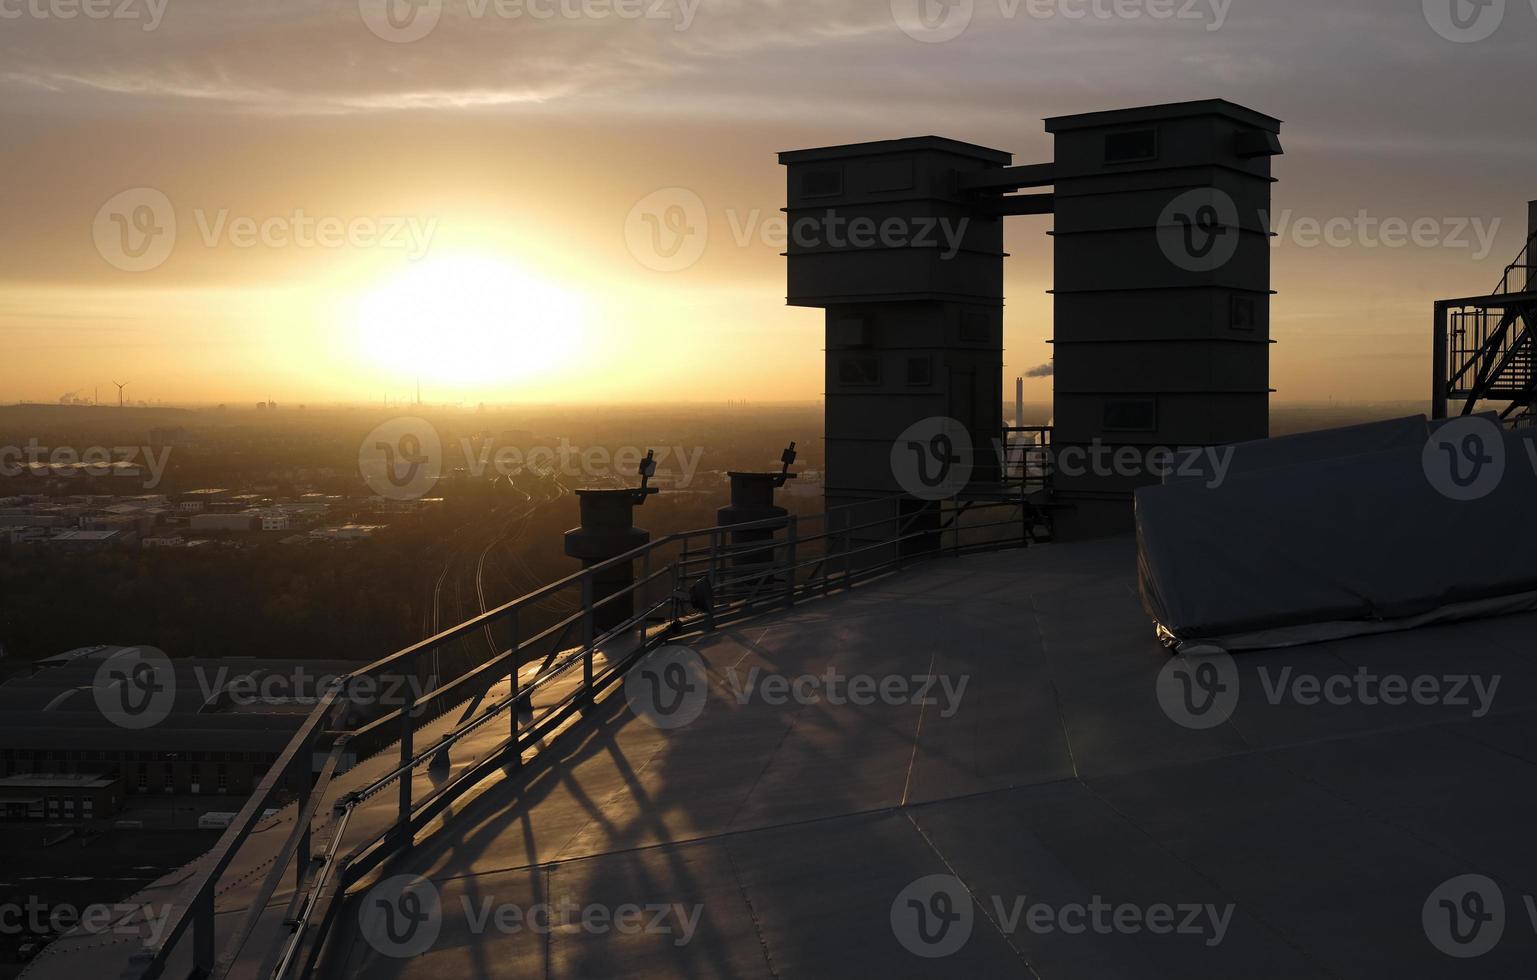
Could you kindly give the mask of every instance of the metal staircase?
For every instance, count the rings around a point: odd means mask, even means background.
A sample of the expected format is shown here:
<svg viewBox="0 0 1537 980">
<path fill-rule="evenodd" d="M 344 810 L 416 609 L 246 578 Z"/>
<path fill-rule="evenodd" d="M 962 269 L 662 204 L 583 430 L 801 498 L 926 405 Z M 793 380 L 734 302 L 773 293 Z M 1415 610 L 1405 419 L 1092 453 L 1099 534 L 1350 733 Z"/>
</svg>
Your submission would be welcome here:
<svg viewBox="0 0 1537 980">
<path fill-rule="evenodd" d="M 1435 324 L 1433 418 L 1445 418 L 1453 406 L 1462 415 L 1472 414 L 1480 403 L 1493 403 L 1503 420 L 1515 425 L 1532 420 L 1537 397 L 1537 283 L 1537 229 L 1533 227 L 1520 254 L 1505 269 L 1496 291 L 1486 296 L 1440 301 L 1435 306 Z"/>
</svg>

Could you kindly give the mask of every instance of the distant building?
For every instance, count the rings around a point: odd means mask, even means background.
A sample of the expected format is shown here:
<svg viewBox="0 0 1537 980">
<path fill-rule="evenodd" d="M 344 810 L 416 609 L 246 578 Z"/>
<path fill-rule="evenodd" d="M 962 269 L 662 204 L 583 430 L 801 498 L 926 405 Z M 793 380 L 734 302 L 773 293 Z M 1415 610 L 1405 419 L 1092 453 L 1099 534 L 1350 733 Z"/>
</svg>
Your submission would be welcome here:
<svg viewBox="0 0 1537 980">
<path fill-rule="evenodd" d="M 382 525 L 371 525 L 350 524 L 341 526 L 315 529 L 309 533 L 316 537 L 329 540 L 359 540 L 368 538 L 383 527 Z"/>
<path fill-rule="evenodd" d="M 179 510 L 189 513 L 198 513 L 203 511 L 216 501 L 222 500 L 229 496 L 232 491 L 216 488 L 210 488 L 188 491 L 179 496 L 177 506 Z"/>
<path fill-rule="evenodd" d="M 292 737 L 328 680 L 347 673 L 357 665 L 344 661 L 208 659 L 173 658 L 173 701 L 163 721 L 143 729 L 120 728 L 105 716 L 93 697 L 96 676 L 105 662 L 125 647 L 101 645 L 76 649 L 37 661 L 33 672 L 13 675 L 0 685 L 0 807 L 5 806 L 7 777 L 22 777 L 9 798 L 42 801 L 45 819 L 49 817 L 46 788 L 25 784 L 36 774 L 70 778 L 96 792 L 90 780 L 115 779 L 117 800 L 141 795 L 249 795 Z M 72 813 L 66 812 L 62 791 L 54 819 L 87 818 L 78 795 Z M 92 813 L 104 813 L 107 805 L 99 796 L 93 800 Z"/>
<path fill-rule="evenodd" d="M 261 529 L 265 531 L 287 531 L 290 526 L 290 515 L 282 508 L 269 508 L 260 511 Z"/>
<path fill-rule="evenodd" d="M 260 515 L 252 511 L 237 513 L 199 513 L 191 516 L 189 526 L 193 533 L 248 532 L 256 530 L 260 525 Z"/>
<path fill-rule="evenodd" d="M 99 774 L 37 774 L 27 773 L 0 778 L 0 821 L 89 820 L 111 816 L 120 808 L 123 796 L 121 779 Z"/>
<path fill-rule="evenodd" d="M 83 551 L 98 551 L 118 547 L 127 547 L 137 543 L 137 535 L 133 530 L 79 530 L 65 531 L 46 540 L 48 544 L 70 550 Z"/>
</svg>

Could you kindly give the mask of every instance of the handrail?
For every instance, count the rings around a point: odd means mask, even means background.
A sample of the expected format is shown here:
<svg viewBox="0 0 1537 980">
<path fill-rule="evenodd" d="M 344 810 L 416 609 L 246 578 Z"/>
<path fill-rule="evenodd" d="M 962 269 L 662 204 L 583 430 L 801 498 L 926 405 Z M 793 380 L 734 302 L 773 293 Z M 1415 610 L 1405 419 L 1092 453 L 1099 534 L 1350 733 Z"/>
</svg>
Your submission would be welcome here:
<svg viewBox="0 0 1537 980">
<path fill-rule="evenodd" d="M 330 686 L 182 892 L 183 899 L 147 960 L 136 957 L 143 980 L 159 978 L 189 930 L 193 938 L 189 978 L 225 977 L 248 944 L 280 881 L 293 868 L 295 891 L 283 924 L 290 930 L 264 957 L 261 980 L 285 980 L 318 956 L 336 899 L 365 872 L 412 841 L 416 832 L 461 794 L 503 765 L 514 764 L 607 689 L 649 648 L 685 627 L 711 629 L 723 618 L 846 588 L 924 557 L 1030 545 L 1038 517 L 1022 478 L 1013 494 L 935 501 L 903 520 L 895 495 L 848 504 L 804 518 L 794 515 L 670 534 L 550 583 L 356 670 Z M 221 878 L 282 785 L 297 780 L 301 791 L 293 826 L 252 903 L 221 954 L 215 957 L 214 906 Z M 419 799 L 412 799 L 412 774 L 422 765 L 503 714 L 509 717 L 507 736 L 482 760 Z M 419 695 L 421 663 L 436 649 L 480 630 L 501 627 L 508 642 L 500 653 Z M 334 801 L 327 854 L 309 853 L 326 793 L 346 769 L 371 756 L 380 740 L 399 742 L 398 757 L 366 784 Z M 382 793 L 396 783 L 400 795 L 391 827 L 338 856 L 352 812 Z M 519 613 L 573 588 L 582 596 L 575 612 L 525 640 Z M 622 588 L 599 597 L 594 584 L 604 573 L 639 561 L 645 569 Z M 400 681 L 397 705 L 359 699 L 360 684 L 394 677 Z M 459 703 L 470 706 L 438 739 L 418 748 L 415 736 Z M 533 698 L 581 666 L 580 680 L 553 703 L 535 711 Z M 593 614 L 623 601 L 633 610 L 620 624 L 599 632 Z M 389 709 L 345 732 L 331 731 L 332 723 L 383 707 Z M 703 610 L 691 606 L 690 583 L 704 579 L 711 597 Z M 318 779 L 311 783 L 315 754 L 325 736 L 333 738 Z M 773 531 L 772 539 L 738 544 L 731 539 L 742 531 Z M 484 706 L 480 701 L 502 680 L 508 681 L 508 694 Z M 635 643 L 627 652 L 614 645 L 633 631 Z M 1050 429 L 1032 426 L 1048 449 Z M 573 628 L 580 628 L 580 643 L 564 646 Z M 862 507 L 875 510 L 874 520 L 855 513 Z M 976 519 L 1002 510 L 1002 520 Z M 537 665 L 524 680 L 519 670 Z"/>
</svg>

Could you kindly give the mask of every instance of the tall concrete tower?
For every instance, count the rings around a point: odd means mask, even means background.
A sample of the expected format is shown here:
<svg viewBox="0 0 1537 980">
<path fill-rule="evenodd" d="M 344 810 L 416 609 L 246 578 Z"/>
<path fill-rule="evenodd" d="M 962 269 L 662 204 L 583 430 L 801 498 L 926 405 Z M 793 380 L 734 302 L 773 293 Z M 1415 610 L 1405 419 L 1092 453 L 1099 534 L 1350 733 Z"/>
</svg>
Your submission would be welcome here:
<svg viewBox="0 0 1537 980">
<path fill-rule="evenodd" d="M 1008 165 L 1011 154 L 953 140 L 929 136 L 781 153 L 788 177 L 788 304 L 825 309 L 826 501 L 829 507 L 887 497 L 913 489 L 893 470 L 892 455 L 905 431 L 919 442 L 934 436 L 923 428 L 926 419 L 952 419 L 956 430 L 943 435 L 948 445 L 973 447 L 960 469 L 963 484 L 997 478 L 994 447 L 1002 432 L 1002 216 L 982 211 L 959 183 L 966 176 Z M 891 508 L 890 516 L 923 511 L 930 502 L 916 497 Z"/>
<path fill-rule="evenodd" d="M 1198 447 L 1264 438 L 1268 435 L 1271 158 L 1281 153 L 1278 120 L 1222 99 L 1050 118 L 1045 128 L 1055 136 L 1055 407 L 1057 526 L 1059 536 L 1073 537 L 1127 530 L 1132 526 L 1132 491 L 1157 479 L 1113 463 L 1115 450 L 1131 447 L 1124 460 L 1158 446 Z"/>
</svg>

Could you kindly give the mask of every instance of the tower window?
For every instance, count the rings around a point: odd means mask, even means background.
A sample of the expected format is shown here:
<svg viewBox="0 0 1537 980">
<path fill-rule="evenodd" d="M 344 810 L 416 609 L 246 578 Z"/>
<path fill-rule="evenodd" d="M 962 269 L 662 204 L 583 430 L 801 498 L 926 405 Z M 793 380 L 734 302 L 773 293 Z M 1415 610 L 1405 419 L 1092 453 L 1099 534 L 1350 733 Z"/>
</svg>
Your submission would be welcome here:
<svg viewBox="0 0 1537 980">
<path fill-rule="evenodd" d="M 1105 135 L 1104 146 L 1104 161 L 1108 164 L 1138 162 L 1154 160 L 1158 157 L 1157 129 L 1139 129 Z"/>
<path fill-rule="evenodd" d="M 907 359 L 907 384 L 913 386 L 926 386 L 931 384 L 933 375 L 932 360 L 928 357 L 913 357 Z"/>
<path fill-rule="evenodd" d="M 1255 330 L 1257 315 L 1257 305 L 1253 296 L 1233 295 L 1230 298 L 1230 308 L 1229 325 L 1231 329 L 1250 331 Z"/>
<path fill-rule="evenodd" d="M 841 168 L 831 167 L 805 171 L 801 177 L 801 192 L 804 197 L 826 197 L 840 195 L 843 189 L 843 176 Z"/>
<path fill-rule="evenodd" d="M 881 384 L 881 361 L 874 357 L 857 357 L 851 356 L 842 358 L 838 363 L 838 381 L 841 386 L 874 386 Z"/>
<path fill-rule="evenodd" d="M 1157 407 L 1155 398 L 1117 398 L 1105 400 L 1103 410 L 1103 429 L 1108 432 L 1151 432 L 1157 429 Z"/>
</svg>

